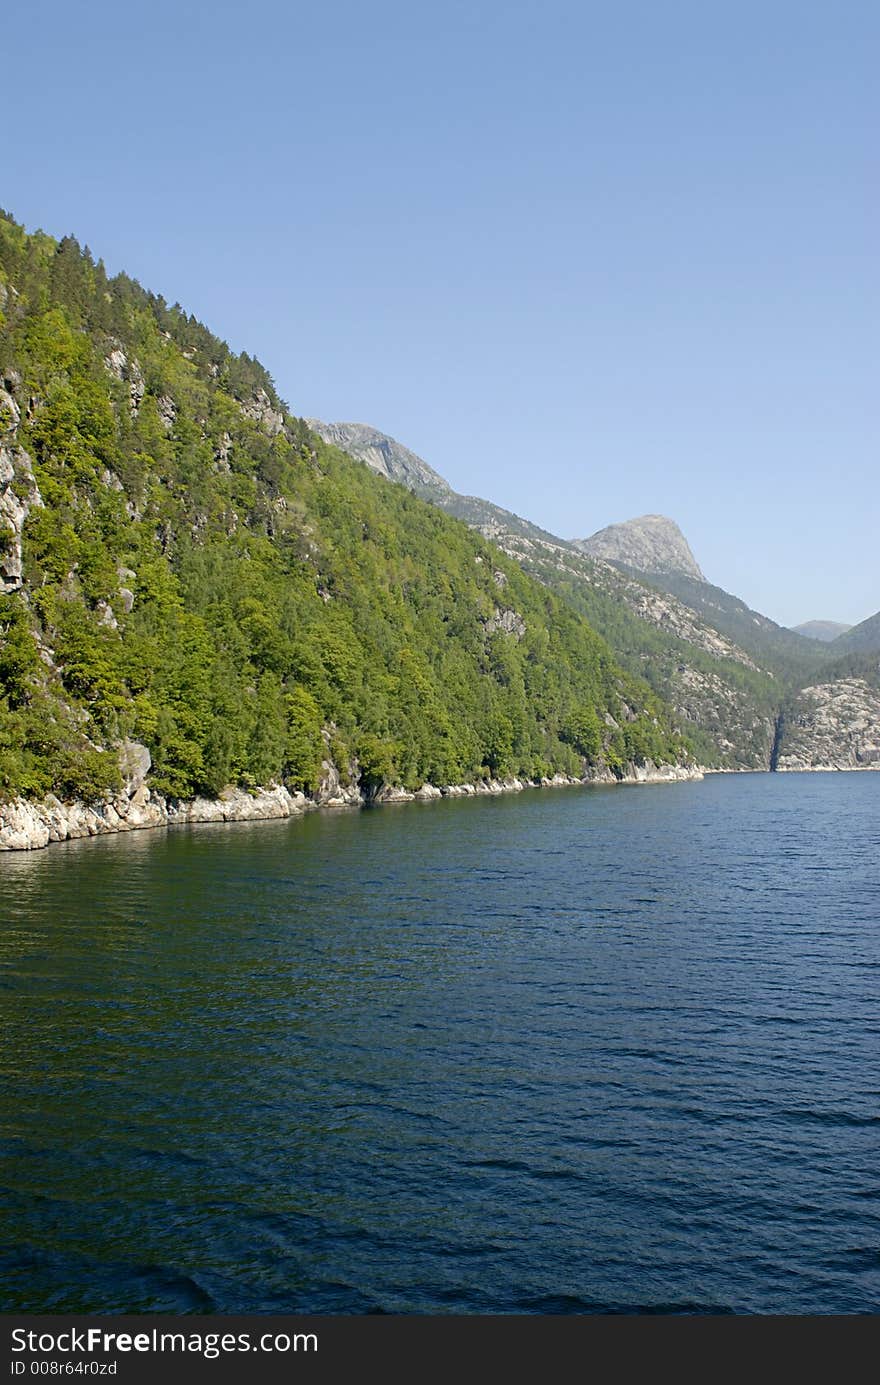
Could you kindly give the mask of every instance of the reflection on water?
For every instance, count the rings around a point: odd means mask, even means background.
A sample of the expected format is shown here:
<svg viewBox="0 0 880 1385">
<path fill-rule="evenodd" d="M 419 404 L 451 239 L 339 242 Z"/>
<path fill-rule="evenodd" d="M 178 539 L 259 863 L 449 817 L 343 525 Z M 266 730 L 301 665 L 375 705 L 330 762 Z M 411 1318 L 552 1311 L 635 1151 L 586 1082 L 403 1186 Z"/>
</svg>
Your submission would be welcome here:
<svg viewBox="0 0 880 1385">
<path fill-rule="evenodd" d="M 880 893 L 877 870 L 880 775 L 732 776 L 666 788 L 562 791 L 307 817 L 301 821 L 141 833 L 0 857 L 1 1306 L 26 1310 L 293 1311 L 876 1311 L 880 1305 L 877 1066 Z"/>
</svg>

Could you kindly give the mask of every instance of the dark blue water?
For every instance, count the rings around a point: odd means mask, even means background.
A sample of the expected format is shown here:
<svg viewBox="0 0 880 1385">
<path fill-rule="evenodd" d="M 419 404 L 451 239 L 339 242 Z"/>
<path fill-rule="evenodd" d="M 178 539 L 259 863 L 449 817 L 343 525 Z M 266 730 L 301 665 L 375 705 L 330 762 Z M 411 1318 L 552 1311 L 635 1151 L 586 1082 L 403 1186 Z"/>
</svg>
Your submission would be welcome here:
<svg viewBox="0 0 880 1385">
<path fill-rule="evenodd" d="M 859 1312 L 880 1310 L 880 774 L 723 776 L 680 786 L 539 792 L 263 824 L 143 833 L 1 858 L 0 1300 L 7 1310 L 550 1312 L 621 1311 Z"/>
</svg>

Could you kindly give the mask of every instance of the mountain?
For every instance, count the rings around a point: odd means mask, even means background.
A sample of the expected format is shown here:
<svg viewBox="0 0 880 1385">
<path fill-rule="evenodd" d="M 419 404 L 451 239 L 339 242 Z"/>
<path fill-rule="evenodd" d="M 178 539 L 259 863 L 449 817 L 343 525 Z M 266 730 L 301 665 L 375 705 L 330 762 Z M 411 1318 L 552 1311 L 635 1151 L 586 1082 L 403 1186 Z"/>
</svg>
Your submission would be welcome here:
<svg viewBox="0 0 880 1385">
<path fill-rule="evenodd" d="M 401 484 L 436 502 L 453 495 L 452 489 L 444 479 L 418 456 L 395 440 L 367 425 L 352 423 L 325 424 L 316 419 L 306 419 L 309 428 L 326 442 L 337 447 L 366 464 L 376 473 Z"/>
<path fill-rule="evenodd" d="M 869 653 L 880 652 L 880 611 L 855 626 L 851 627 L 835 639 L 830 647 L 830 652 L 836 655 L 848 653 Z"/>
<path fill-rule="evenodd" d="M 730 593 L 710 583 L 700 569 L 680 528 L 672 519 L 658 515 L 648 515 L 603 528 L 588 539 L 573 541 L 579 551 L 613 564 L 631 576 L 676 598 L 720 634 L 732 641 L 752 659 L 777 676 L 818 668 L 823 656 L 815 647 L 815 638 L 780 626 Z"/>
<path fill-rule="evenodd" d="M 839 636 L 849 631 L 852 627 L 846 623 L 824 620 L 812 620 L 791 628 L 794 632 L 804 637 L 823 643 L 829 643 L 833 641 Z"/>
<path fill-rule="evenodd" d="M 673 522 L 657 515 L 611 527 L 593 538 L 612 535 L 608 560 L 583 551 L 592 539 L 572 544 L 482 499 L 457 495 L 434 470 L 422 462 L 388 435 L 361 425 L 312 423 L 316 430 L 374 467 L 373 450 L 381 446 L 382 473 L 407 485 L 411 477 L 430 476 L 423 494 L 478 529 L 588 621 L 607 640 L 620 664 L 649 683 L 684 727 L 703 764 L 723 768 L 817 767 L 829 756 L 829 767 L 859 767 L 872 763 L 870 709 L 874 704 L 837 687 L 845 680 L 872 678 L 861 660 L 830 662 L 838 641 L 829 647 L 776 624 L 731 594 L 705 581 L 681 532 Z M 812 716 L 815 688 L 830 705 L 819 720 Z M 655 572 L 640 570 L 620 560 L 620 553 L 654 565 Z M 613 539 L 623 529 L 625 544 Z M 815 730 L 802 733 L 801 721 Z M 868 729 L 862 724 L 868 707 Z"/>
<path fill-rule="evenodd" d="M 683 725 L 703 764 L 731 768 L 767 767 L 774 739 L 776 714 L 782 693 L 776 675 L 758 666 L 751 656 L 683 602 L 657 587 L 652 580 L 583 553 L 577 546 L 488 501 L 455 493 L 435 470 L 388 435 L 363 425 L 309 421 L 319 435 L 346 447 L 353 456 L 403 484 L 425 487 L 421 493 L 483 534 L 586 619 L 613 647 L 616 657 L 630 673 L 646 680 Z"/>
<path fill-rule="evenodd" d="M 780 716 L 772 766 L 776 770 L 880 768 L 880 663 L 874 655 L 849 655 L 824 668 L 819 679 L 794 694 Z"/>
<path fill-rule="evenodd" d="M 670 713 L 648 684 L 623 667 L 583 616 L 477 532 L 323 441 L 281 401 L 266 370 L 247 354 L 237 355 L 194 318 L 120 274 L 112 279 L 73 239 L 28 233 L 4 215 L 0 224 L 0 800 L 42 800 L 54 833 L 62 800 L 104 804 L 88 831 L 132 820 L 133 793 L 141 814 L 271 786 L 326 797 L 502 778 L 619 776 L 650 761 L 686 762 L 690 755 Z M 428 485 L 412 458 L 408 475 Z"/>
<path fill-rule="evenodd" d="M 608 526 L 585 540 L 574 540 L 574 546 L 587 555 L 624 566 L 649 575 L 680 574 L 698 581 L 706 581 L 679 526 L 672 520 L 664 516 L 651 514 Z"/>
<path fill-rule="evenodd" d="M 815 647 L 815 641 L 779 625 L 749 607 L 740 599 L 709 582 L 701 571 L 681 530 L 673 520 L 657 515 L 648 515 L 607 527 L 585 540 L 574 540 L 574 546 L 580 551 L 610 563 L 642 582 L 675 597 L 721 634 L 734 642 L 751 657 L 775 673 L 786 673 L 794 668 L 805 670 L 818 666 L 824 656 Z"/>
<path fill-rule="evenodd" d="M 391 437 L 367 425 L 355 423 L 328 423 L 309 418 L 308 425 L 324 441 L 337 446 L 381 475 L 407 487 L 492 540 L 513 533 L 527 539 L 571 547 L 538 526 L 484 499 L 455 492 L 445 480 L 422 459 Z"/>
<path fill-rule="evenodd" d="M 686 605 L 720 633 L 732 640 L 754 660 L 778 676 L 795 678 L 819 667 L 828 657 L 828 651 L 816 641 L 805 638 L 751 608 L 741 599 L 703 579 L 698 581 L 682 573 L 669 572 L 665 574 L 635 574 L 673 596 Z"/>
<path fill-rule="evenodd" d="M 288 814 L 292 794 L 335 803 L 504 779 L 611 778 L 650 772 L 654 764 L 783 768 L 795 725 L 807 729 L 793 752 L 801 761 L 870 764 L 876 660 L 784 632 L 731 596 L 680 570 L 647 574 L 596 558 L 488 501 L 458 494 L 416 455 L 366 425 L 309 425 L 289 412 L 260 362 L 230 349 L 191 316 L 122 275 L 113 277 L 72 239 L 30 234 L 0 215 L 0 845 L 34 844 L 15 827 L 29 801 L 39 809 L 41 841 L 163 820 Z"/>
</svg>

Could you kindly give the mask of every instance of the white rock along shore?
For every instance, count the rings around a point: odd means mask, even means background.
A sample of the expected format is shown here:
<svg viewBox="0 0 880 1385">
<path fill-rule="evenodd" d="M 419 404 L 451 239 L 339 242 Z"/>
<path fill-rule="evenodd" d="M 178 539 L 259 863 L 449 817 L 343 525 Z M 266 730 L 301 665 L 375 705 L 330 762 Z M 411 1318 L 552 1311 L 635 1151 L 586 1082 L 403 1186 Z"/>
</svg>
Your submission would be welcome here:
<svg viewBox="0 0 880 1385">
<path fill-rule="evenodd" d="M 35 850 L 56 842 L 142 829 L 206 823 L 259 821 L 289 818 L 319 807 L 334 808 L 414 801 L 429 801 L 445 797 L 464 797 L 518 792 L 527 788 L 626 783 L 668 783 L 703 778 L 701 768 L 649 764 L 631 767 L 631 772 L 620 781 L 608 771 L 580 779 L 559 774 L 536 782 L 516 778 L 483 780 L 440 788 L 427 783 L 414 792 L 388 785 L 368 800 L 356 787 L 340 787 L 338 780 L 313 798 L 277 785 L 248 792 L 239 788 L 228 788 L 215 800 L 200 798 L 184 802 L 165 798 L 151 791 L 141 779 L 112 800 L 91 805 L 81 802 L 63 803 L 52 794 L 37 802 L 19 798 L 0 805 L 0 850 Z"/>
</svg>

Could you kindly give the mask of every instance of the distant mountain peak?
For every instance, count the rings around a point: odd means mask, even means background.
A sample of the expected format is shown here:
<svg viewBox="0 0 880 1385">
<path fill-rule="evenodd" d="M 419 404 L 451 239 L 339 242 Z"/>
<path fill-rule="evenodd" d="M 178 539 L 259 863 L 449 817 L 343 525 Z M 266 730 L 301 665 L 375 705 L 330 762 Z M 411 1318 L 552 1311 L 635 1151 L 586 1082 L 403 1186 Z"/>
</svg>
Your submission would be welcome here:
<svg viewBox="0 0 880 1385">
<path fill-rule="evenodd" d="M 828 620 L 810 620 L 792 628 L 795 632 L 807 638 L 824 643 L 830 643 L 853 628 L 850 624 Z"/>
<path fill-rule="evenodd" d="M 586 539 L 573 541 L 576 548 L 592 557 L 618 563 L 641 572 L 660 574 L 679 573 L 699 581 L 707 581 L 676 521 L 662 515 L 648 514 L 603 528 Z"/>
</svg>

